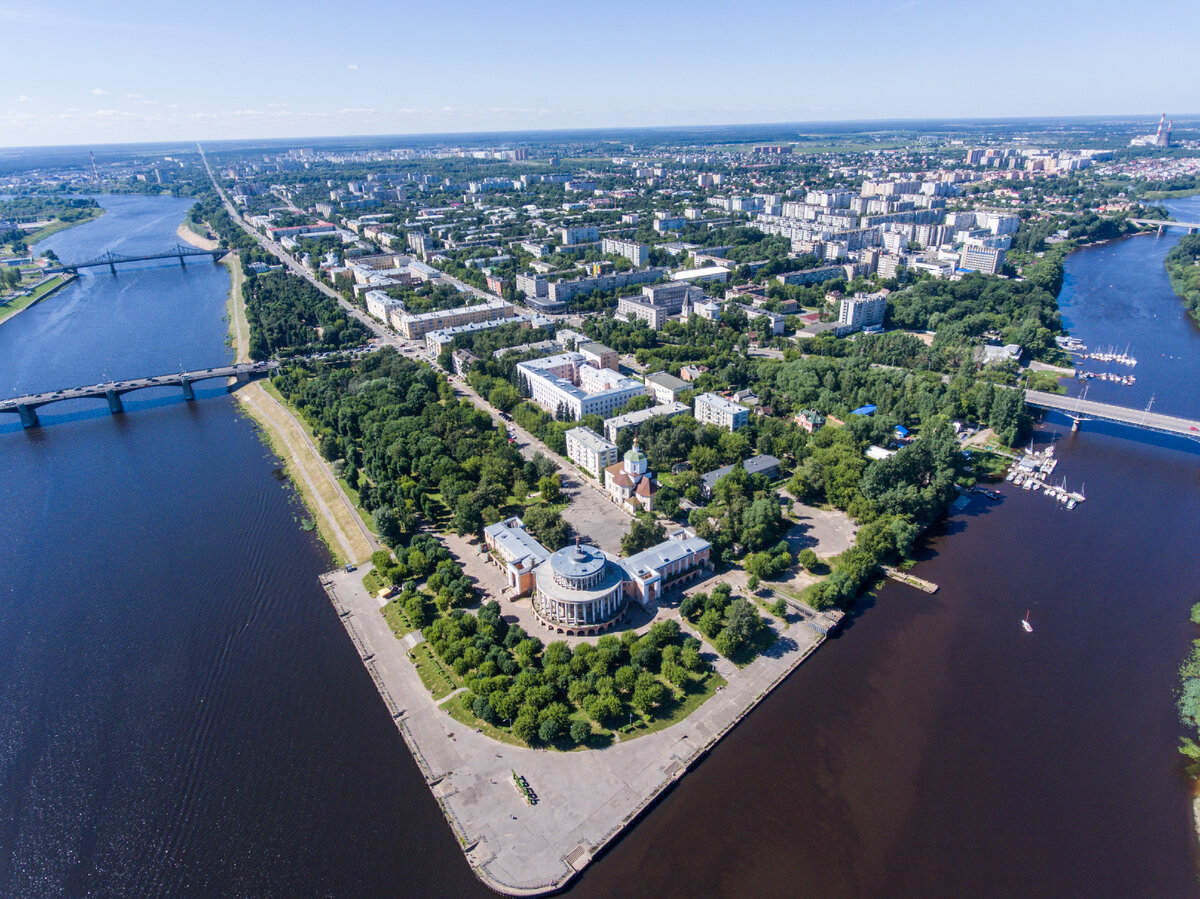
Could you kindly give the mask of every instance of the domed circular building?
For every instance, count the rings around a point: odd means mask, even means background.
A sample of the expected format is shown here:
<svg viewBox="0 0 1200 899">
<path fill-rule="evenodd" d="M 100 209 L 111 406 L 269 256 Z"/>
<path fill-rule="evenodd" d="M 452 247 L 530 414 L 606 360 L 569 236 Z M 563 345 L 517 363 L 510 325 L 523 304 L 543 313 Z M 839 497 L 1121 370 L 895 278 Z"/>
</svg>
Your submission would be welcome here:
<svg viewBox="0 0 1200 899">
<path fill-rule="evenodd" d="M 623 587 L 627 574 L 622 566 L 596 546 L 578 543 L 556 551 L 536 569 L 533 608 L 539 619 L 551 629 L 573 636 L 595 633 L 607 629 L 623 616 L 628 602 Z"/>
</svg>

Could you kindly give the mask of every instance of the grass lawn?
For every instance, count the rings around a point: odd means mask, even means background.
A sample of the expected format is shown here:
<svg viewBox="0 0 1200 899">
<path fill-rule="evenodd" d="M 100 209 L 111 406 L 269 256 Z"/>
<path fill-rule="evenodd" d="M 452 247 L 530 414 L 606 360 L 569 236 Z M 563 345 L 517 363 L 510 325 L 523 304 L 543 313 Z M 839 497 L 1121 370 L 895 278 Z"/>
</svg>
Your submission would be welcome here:
<svg viewBox="0 0 1200 899">
<path fill-rule="evenodd" d="M 402 606 L 396 599 L 388 601 L 380 610 L 398 640 L 416 629 L 404 612 Z"/>
<path fill-rule="evenodd" d="M 96 208 L 92 214 L 85 218 L 70 222 L 57 220 L 24 238 L 26 245 L 31 247 L 42 240 L 54 234 L 72 227 L 84 224 L 97 218 L 104 213 L 103 208 Z"/>
<path fill-rule="evenodd" d="M 627 725 L 618 729 L 624 741 L 659 731 L 683 720 L 715 693 L 718 688 L 726 685 L 727 681 L 714 670 L 701 675 L 691 674 L 681 697 L 678 689 L 662 678 L 658 678 L 667 686 L 669 698 L 655 711 L 655 717 L 649 721 L 635 713 L 633 726 Z"/>
<path fill-rule="evenodd" d="M 516 746 L 525 747 L 525 743 L 504 729 L 496 727 L 476 717 L 471 709 L 466 706 L 472 694 L 463 693 L 445 702 L 441 707 L 449 712 L 450 716 L 455 720 L 472 729 L 478 729 L 487 736 L 500 742 Z"/>
<path fill-rule="evenodd" d="M 427 643 L 422 642 L 407 653 L 413 662 L 424 685 L 436 702 L 444 698 L 463 685 L 462 680 L 449 668 L 444 665 L 436 657 Z"/>
<path fill-rule="evenodd" d="M 377 595 L 383 589 L 384 585 L 376 569 L 372 568 L 363 578 L 364 587 L 373 595 Z"/>
<path fill-rule="evenodd" d="M 994 453 L 976 449 L 972 451 L 971 465 L 978 479 L 991 478 L 1002 478 L 1012 463 L 1010 459 Z"/>
</svg>

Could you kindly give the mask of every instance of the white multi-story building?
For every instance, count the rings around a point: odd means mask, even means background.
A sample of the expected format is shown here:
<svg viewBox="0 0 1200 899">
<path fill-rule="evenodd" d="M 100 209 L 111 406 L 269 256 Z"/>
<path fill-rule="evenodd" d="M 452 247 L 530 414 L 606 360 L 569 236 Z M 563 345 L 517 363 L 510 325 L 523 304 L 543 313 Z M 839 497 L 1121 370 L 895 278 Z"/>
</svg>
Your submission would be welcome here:
<svg viewBox="0 0 1200 899">
<path fill-rule="evenodd" d="M 482 304 L 454 309 L 432 311 L 416 315 L 406 314 L 400 316 L 392 315 L 393 326 L 407 339 L 421 339 L 429 332 L 471 323 L 511 317 L 513 308 L 512 304 L 502 300 L 494 300 Z"/>
<path fill-rule="evenodd" d="M 960 255 L 959 268 L 970 271 L 978 271 L 990 274 L 996 274 L 1004 265 L 1006 254 L 1004 249 L 997 247 L 978 246 L 968 244 L 963 247 Z"/>
<path fill-rule="evenodd" d="M 696 421 L 702 424 L 708 423 L 732 431 L 748 423 L 749 411 L 746 407 L 713 393 L 705 393 L 696 397 L 694 405 Z"/>
<path fill-rule="evenodd" d="M 583 353 L 571 352 L 518 363 L 517 370 L 529 390 L 532 401 L 555 416 L 561 414 L 573 421 L 590 414 L 607 416 L 624 406 L 633 398 L 647 393 L 647 389 L 641 381 L 623 376 L 609 369 L 600 369 L 589 364 Z"/>
<path fill-rule="evenodd" d="M 599 240 L 599 231 L 597 226 L 580 226 L 578 227 L 565 227 L 560 229 L 560 235 L 564 246 L 573 246 L 588 243 L 593 243 Z"/>
<path fill-rule="evenodd" d="M 688 406 L 679 402 L 670 402 L 605 420 L 604 424 L 605 434 L 608 440 L 615 442 L 620 432 L 627 428 L 638 429 L 646 421 L 652 418 L 663 416 L 670 418 L 690 411 Z"/>
<path fill-rule="evenodd" d="M 648 245 L 626 240 L 606 237 L 602 242 L 602 253 L 607 254 L 616 254 L 628 259 L 636 266 L 647 265 L 649 258 L 649 249 Z"/>
<path fill-rule="evenodd" d="M 870 294 L 859 294 L 841 299 L 837 332 L 841 334 L 869 328 L 882 326 L 885 317 L 887 292 L 881 292 Z"/>
<path fill-rule="evenodd" d="M 645 321 L 651 330 L 660 330 L 669 318 L 671 314 L 667 308 L 653 305 L 635 297 L 623 297 L 618 299 L 616 314 L 628 320 L 639 319 Z"/>
<path fill-rule="evenodd" d="M 544 298 L 548 296 L 549 290 L 548 281 L 544 275 L 536 274 L 517 274 L 515 278 L 515 290 L 522 291 L 527 299 Z"/>
<path fill-rule="evenodd" d="M 365 297 L 367 313 L 385 323 L 389 323 L 389 316 L 392 310 L 403 311 L 405 307 L 402 301 L 388 296 L 383 290 L 375 289 L 366 292 Z"/>
<path fill-rule="evenodd" d="M 514 316 L 505 318 L 474 322 L 429 332 L 425 336 L 426 351 L 432 357 L 436 359 L 440 354 L 443 348 L 458 336 L 488 330 L 510 324 L 519 324 L 522 329 L 529 329 L 531 322 L 523 316 Z"/>
<path fill-rule="evenodd" d="M 679 281 L 669 281 L 663 284 L 649 285 L 642 288 L 643 302 L 665 309 L 672 315 L 681 311 L 684 301 L 690 297 L 703 295 L 703 291 L 687 283 Z"/>
<path fill-rule="evenodd" d="M 647 388 L 651 390 L 657 403 L 664 404 L 676 401 L 681 394 L 691 388 L 687 383 L 665 372 L 659 372 L 646 376 L 645 380 Z"/>
<path fill-rule="evenodd" d="M 617 446 L 587 428 L 579 427 L 568 430 L 565 434 L 567 456 L 595 478 L 601 479 L 605 468 L 616 463 L 620 455 Z"/>
</svg>

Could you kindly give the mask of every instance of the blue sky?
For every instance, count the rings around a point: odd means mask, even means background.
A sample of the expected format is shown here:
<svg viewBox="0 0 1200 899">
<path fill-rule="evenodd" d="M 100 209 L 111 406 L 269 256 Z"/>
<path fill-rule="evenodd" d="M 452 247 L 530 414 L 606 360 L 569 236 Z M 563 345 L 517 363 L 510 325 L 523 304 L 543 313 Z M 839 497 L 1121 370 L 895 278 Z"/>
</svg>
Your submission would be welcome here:
<svg viewBox="0 0 1200 899">
<path fill-rule="evenodd" d="M 1197 12 L 1193 0 L 975 3 L 969 0 L 848 0 L 813 2 L 611 0 L 602 4 L 513 0 L 509 2 L 227 2 L 191 4 L 121 0 L 111 3 L 0 1 L 0 146 L 556 128 L 845 120 L 880 118 L 1044 116 L 1200 113 L 1200 82 L 1192 69 Z"/>
</svg>

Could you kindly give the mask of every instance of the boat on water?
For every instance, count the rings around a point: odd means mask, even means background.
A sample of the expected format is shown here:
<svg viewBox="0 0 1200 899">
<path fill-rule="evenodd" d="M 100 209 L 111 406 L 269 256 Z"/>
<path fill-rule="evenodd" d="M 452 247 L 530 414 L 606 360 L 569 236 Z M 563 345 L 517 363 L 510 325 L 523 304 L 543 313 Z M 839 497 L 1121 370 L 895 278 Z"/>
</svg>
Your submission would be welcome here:
<svg viewBox="0 0 1200 899">
<path fill-rule="evenodd" d="M 1027 633 L 1032 633 L 1033 629 L 1031 624 L 1028 619 L 1029 619 L 1029 612 L 1028 609 L 1025 618 L 1021 621 L 1021 625 Z"/>
</svg>

